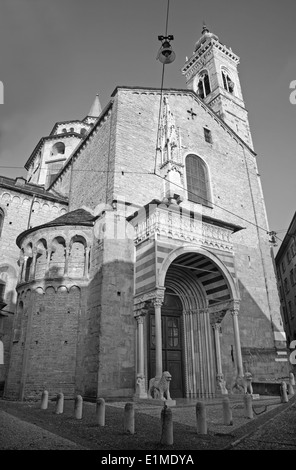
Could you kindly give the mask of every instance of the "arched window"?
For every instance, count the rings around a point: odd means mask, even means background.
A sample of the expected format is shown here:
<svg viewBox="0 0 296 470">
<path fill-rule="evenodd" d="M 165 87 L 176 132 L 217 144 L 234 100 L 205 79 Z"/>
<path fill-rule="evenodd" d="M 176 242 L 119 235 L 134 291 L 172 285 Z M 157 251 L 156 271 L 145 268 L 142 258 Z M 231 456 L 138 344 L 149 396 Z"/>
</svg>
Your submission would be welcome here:
<svg viewBox="0 0 296 470">
<path fill-rule="evenodd" d="M 191 154 L 186 157 L 186 174 L 187 182 L 188 200 L 190 201 L 208 206 L 211 206 L 210 197 L 210 193 L 208 173 L 206 165 L 201 158 L 196 155 Z"/>
<path fill-rule="evenodd" d="M 83 237 L 79 235 L 75 235 L 70 242 L 70 249 L 68 265 L 68 276 L 75 278 L 82 278 L 86 273 L 86 261 L 87 263 L 86 254 L 86 241 Z"/>
<path fill-rule="evenodd" d="M 65 152 L 65 144 L 62 142 L 57 142 L 53 145 L 51 153 L 52 157 L 53 156 L 61 154 L 63 155 Z"/>
<path fill-rule="evenodd" d="M 222 70 L 222 75 L 223 85 L 226 90 L 230 93 L 233 93 L 234 91 L 234 83 L 229 76 L 229 75 L 226 70 Z"/>
<path fill-rule="evenodd" d="M 53 241 L 51 245 L 51 249 L 49 269 L 49 277 L 53 278 L 56 277 L 62 277 L 64 274 L 65 263 L 66 249 L 66 242 L 61 236 L 57 236 Z"/>
<path fill-rule="evenodd" d="M 197 90 L 197 94 L 203 99 L 211 92 L 209 76 L 207 72 L 205 71 L 201 73 L 200 78 L 198 84 Z"/>
<path fill-rule="evenodd" d="M 35 275 L 35 279 L 39 279 L 45 277 L 46 270 L 47 266 L 47 243 L 45 239 L 40 239 L 36 245 L 37 253 L 36 260 Z"/>
</svg>

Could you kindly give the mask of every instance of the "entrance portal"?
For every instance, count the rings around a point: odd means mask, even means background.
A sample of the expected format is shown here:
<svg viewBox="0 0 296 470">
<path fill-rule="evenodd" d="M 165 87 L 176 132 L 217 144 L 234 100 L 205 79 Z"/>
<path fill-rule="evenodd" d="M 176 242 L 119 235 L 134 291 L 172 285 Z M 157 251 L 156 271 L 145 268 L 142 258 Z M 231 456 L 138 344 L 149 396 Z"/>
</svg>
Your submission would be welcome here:
<svg viewBox="0 0 296 470">
<path fill-rule="evenodd" d="M 161 314 L 162 324 L 162 349 L 163 371 L 169 371 L 172 376 L 172 380 L 170 384 L 170 393 L 173 399 L 183 397 L 184 394 L 183 360 L 183 345 L 182 310 L 182 305 L 178 295 L 170 292 L 168 288 L 165 296 Z M 151 311 L 149 315 L 150 324 L 149 333 L 149 376 L 153 377 L 155 373 L 155 314 Z"/>
</svg>

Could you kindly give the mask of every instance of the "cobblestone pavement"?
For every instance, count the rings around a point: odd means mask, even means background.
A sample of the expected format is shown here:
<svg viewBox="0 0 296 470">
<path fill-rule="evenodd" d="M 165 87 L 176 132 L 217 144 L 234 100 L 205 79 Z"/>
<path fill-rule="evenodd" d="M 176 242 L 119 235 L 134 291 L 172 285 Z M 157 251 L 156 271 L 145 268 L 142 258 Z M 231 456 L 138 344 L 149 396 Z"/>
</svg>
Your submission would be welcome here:
<svg viewBox="0 0 296 470">
<path fill-rule="evenodd" d="M 86 448 L 76 443 L 43 429 L 31 423 L 29 423 L 0 410 L 0 450 L 53 450 L 51 449 L 59 450 L 82 450 Z"/>
<path fill-rule="evenodd" d="M 99 427 L 96 422 L 95 403 L 84 402 L 83 407 L 83 419 L 78 420 L 73 417 L 74 401 L 66 399 L 64 413 L 55 415 L 55 402 L 50 402 L 47 410 L 40 410 L 40 402 L 13 402 L 0 399 L 0 450 L 96 450 L 115 453 L 122 450 L 131 453 L 136 451 L 153 452 L 167 452 L 211 450 L 296 450 L 296 395 L 290 398 L 288 403 L 281 403 L 280 397 L 265 397 L 259 400 L 253 400 L 253 419 L 246 418 L 242 396 L 230 397 L 233 422 L 232 426 L 223 424 L 222 398 L 206 402 L 207 422 L 208 431 L 206 435 L 198 435 L 196 428 L 195 401 L 177 401 L 177 406 L 172 408 L 174 431 L 174 443 L 170 446 L 160 446 L 160 437 L 161 433 L 160 418 L 162 407 L 142 402 L 134 402 L 136 429 L 135 435 L 127 435 L 123 433 L 123 417 L 125 402 L 106 402 L 106 427 Z"/>
</svg>

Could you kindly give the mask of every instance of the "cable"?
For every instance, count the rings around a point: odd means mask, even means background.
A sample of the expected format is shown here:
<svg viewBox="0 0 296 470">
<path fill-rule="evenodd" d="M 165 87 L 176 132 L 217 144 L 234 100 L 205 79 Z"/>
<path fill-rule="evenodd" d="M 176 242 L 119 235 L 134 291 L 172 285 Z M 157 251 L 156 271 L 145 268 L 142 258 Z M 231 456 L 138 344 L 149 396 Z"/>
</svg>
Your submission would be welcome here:
<svg viewBox="0 0 296 470">
<path fill-rule="evenodd" d="M 159 136 L 159 132 L 161 116 L 162 107 L 163 95 L 164 71 L 165 73 L 165 63 L 163 63 L 161 80 L 160 97 L 159 111 L 157 129 L 156 146 L 154 168 L 154 172 L 156 175 L 157 155 L 158 142 Z M 167 3 L 166 21 L 165 30 L 165 37 L 166 35 L 167 37 L 169 12 L 170 0 L 168 0 Z"/>
<path fill-rule="evenodd" d="M 210 203 L 210 204 L 215 206 L 237 217 L 254 226 L 263 230 L 267 233 L 268 233 L 267 230 L 262 227 L 259 226 L 253 222 L 250 221 L 236 214 L 231 211 L 220 206 L 207 199 L 200 196 L 198 196 L 206 202 Z M 162 179 L 171 183 L 175 186 L 180 188 L 181 189 L 185 190 L 185 188 L 175 183 L 176 182 L 172 183 L 171 181 L 164 177 L 156 173 L 154 175 Z M 196 196 L 197 194 L 187 189 L 187 192 L 192 194 Z"/>
<path fill-rule="evenodd" d="M 77 169 L 72 171 L 87 171 L 99 173 L 113 172 L 114 173 L 121 173 L 122 175 L 127 174 L 132 174 L 151 175 L 156 176 L 162 179 L 162 180 L 170 182 L 168 179 L 156 173 L 156 171 L 152 172 L 142 172 L 121 170 L 117 171 L 111 170 L 98 170 Z M 267 230 L 262 227 L 258 226 L 254 223 L 231 211 L 200 196 L 199 197 L 205 201 L 230 214 L 245 221 L 245 222 L 250 224 L 268 233 Z M 175 183 L 172 183 L 176 186 L 185 191 L 184 187 Z M 197 194 L 187 189 L 186 191 L 191 194 L 195 196 L 197 196 Z M 276 234 L 275 236 L 278 240 L 282 242 L 284 240 L 280 239 Z M 22 167 L 7 167 L 10 168 L 24 168 Z M 1 181 L 1 177 L 0 175 L 0 179 Z"/>
</svg>

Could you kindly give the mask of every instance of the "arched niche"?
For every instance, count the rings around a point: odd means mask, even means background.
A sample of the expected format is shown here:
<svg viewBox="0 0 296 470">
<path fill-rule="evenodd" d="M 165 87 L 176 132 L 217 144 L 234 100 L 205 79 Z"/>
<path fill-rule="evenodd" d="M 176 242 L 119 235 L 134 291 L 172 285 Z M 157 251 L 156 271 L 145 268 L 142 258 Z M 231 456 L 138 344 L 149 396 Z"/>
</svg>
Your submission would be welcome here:
<svg viewBox="0 0 296 470">
<path fill-rule="evenodd" d="M 35 279 L 37 279 L 44 278 L 46 273 L 47 263 L 47 241 L 43 238 L 41 238 L 36 244 L 36 258 L 35 275 Z"/>
<path fill-rule="evenodd" d="M 24 281 L 27 282 L 31 279 L 31 274 L 33 259 L 33 247 L 31 242 L 27 244 L 24 249 L 25 260 L 24 277 Z"/>
<path fill-rule="evenodd" d="M 61 236 L 57 236 L 51 243 L 50 251 L 49 274 L 50 278 L 62 277 L 64 274 L 65 268 L 66 248 L 66 244 L 65 239 Z"/>
<path fill-rule="evenodd" d="M 68 267 L 68 273 L 69 277 L 78 278 L 83 278 L 85 271 L 85 266 L 86 258 L 85 256 L 87 243 L 84 237 L 80 235 L 75 235 L 70 242 L 69 258 Z"/>
</svg>

